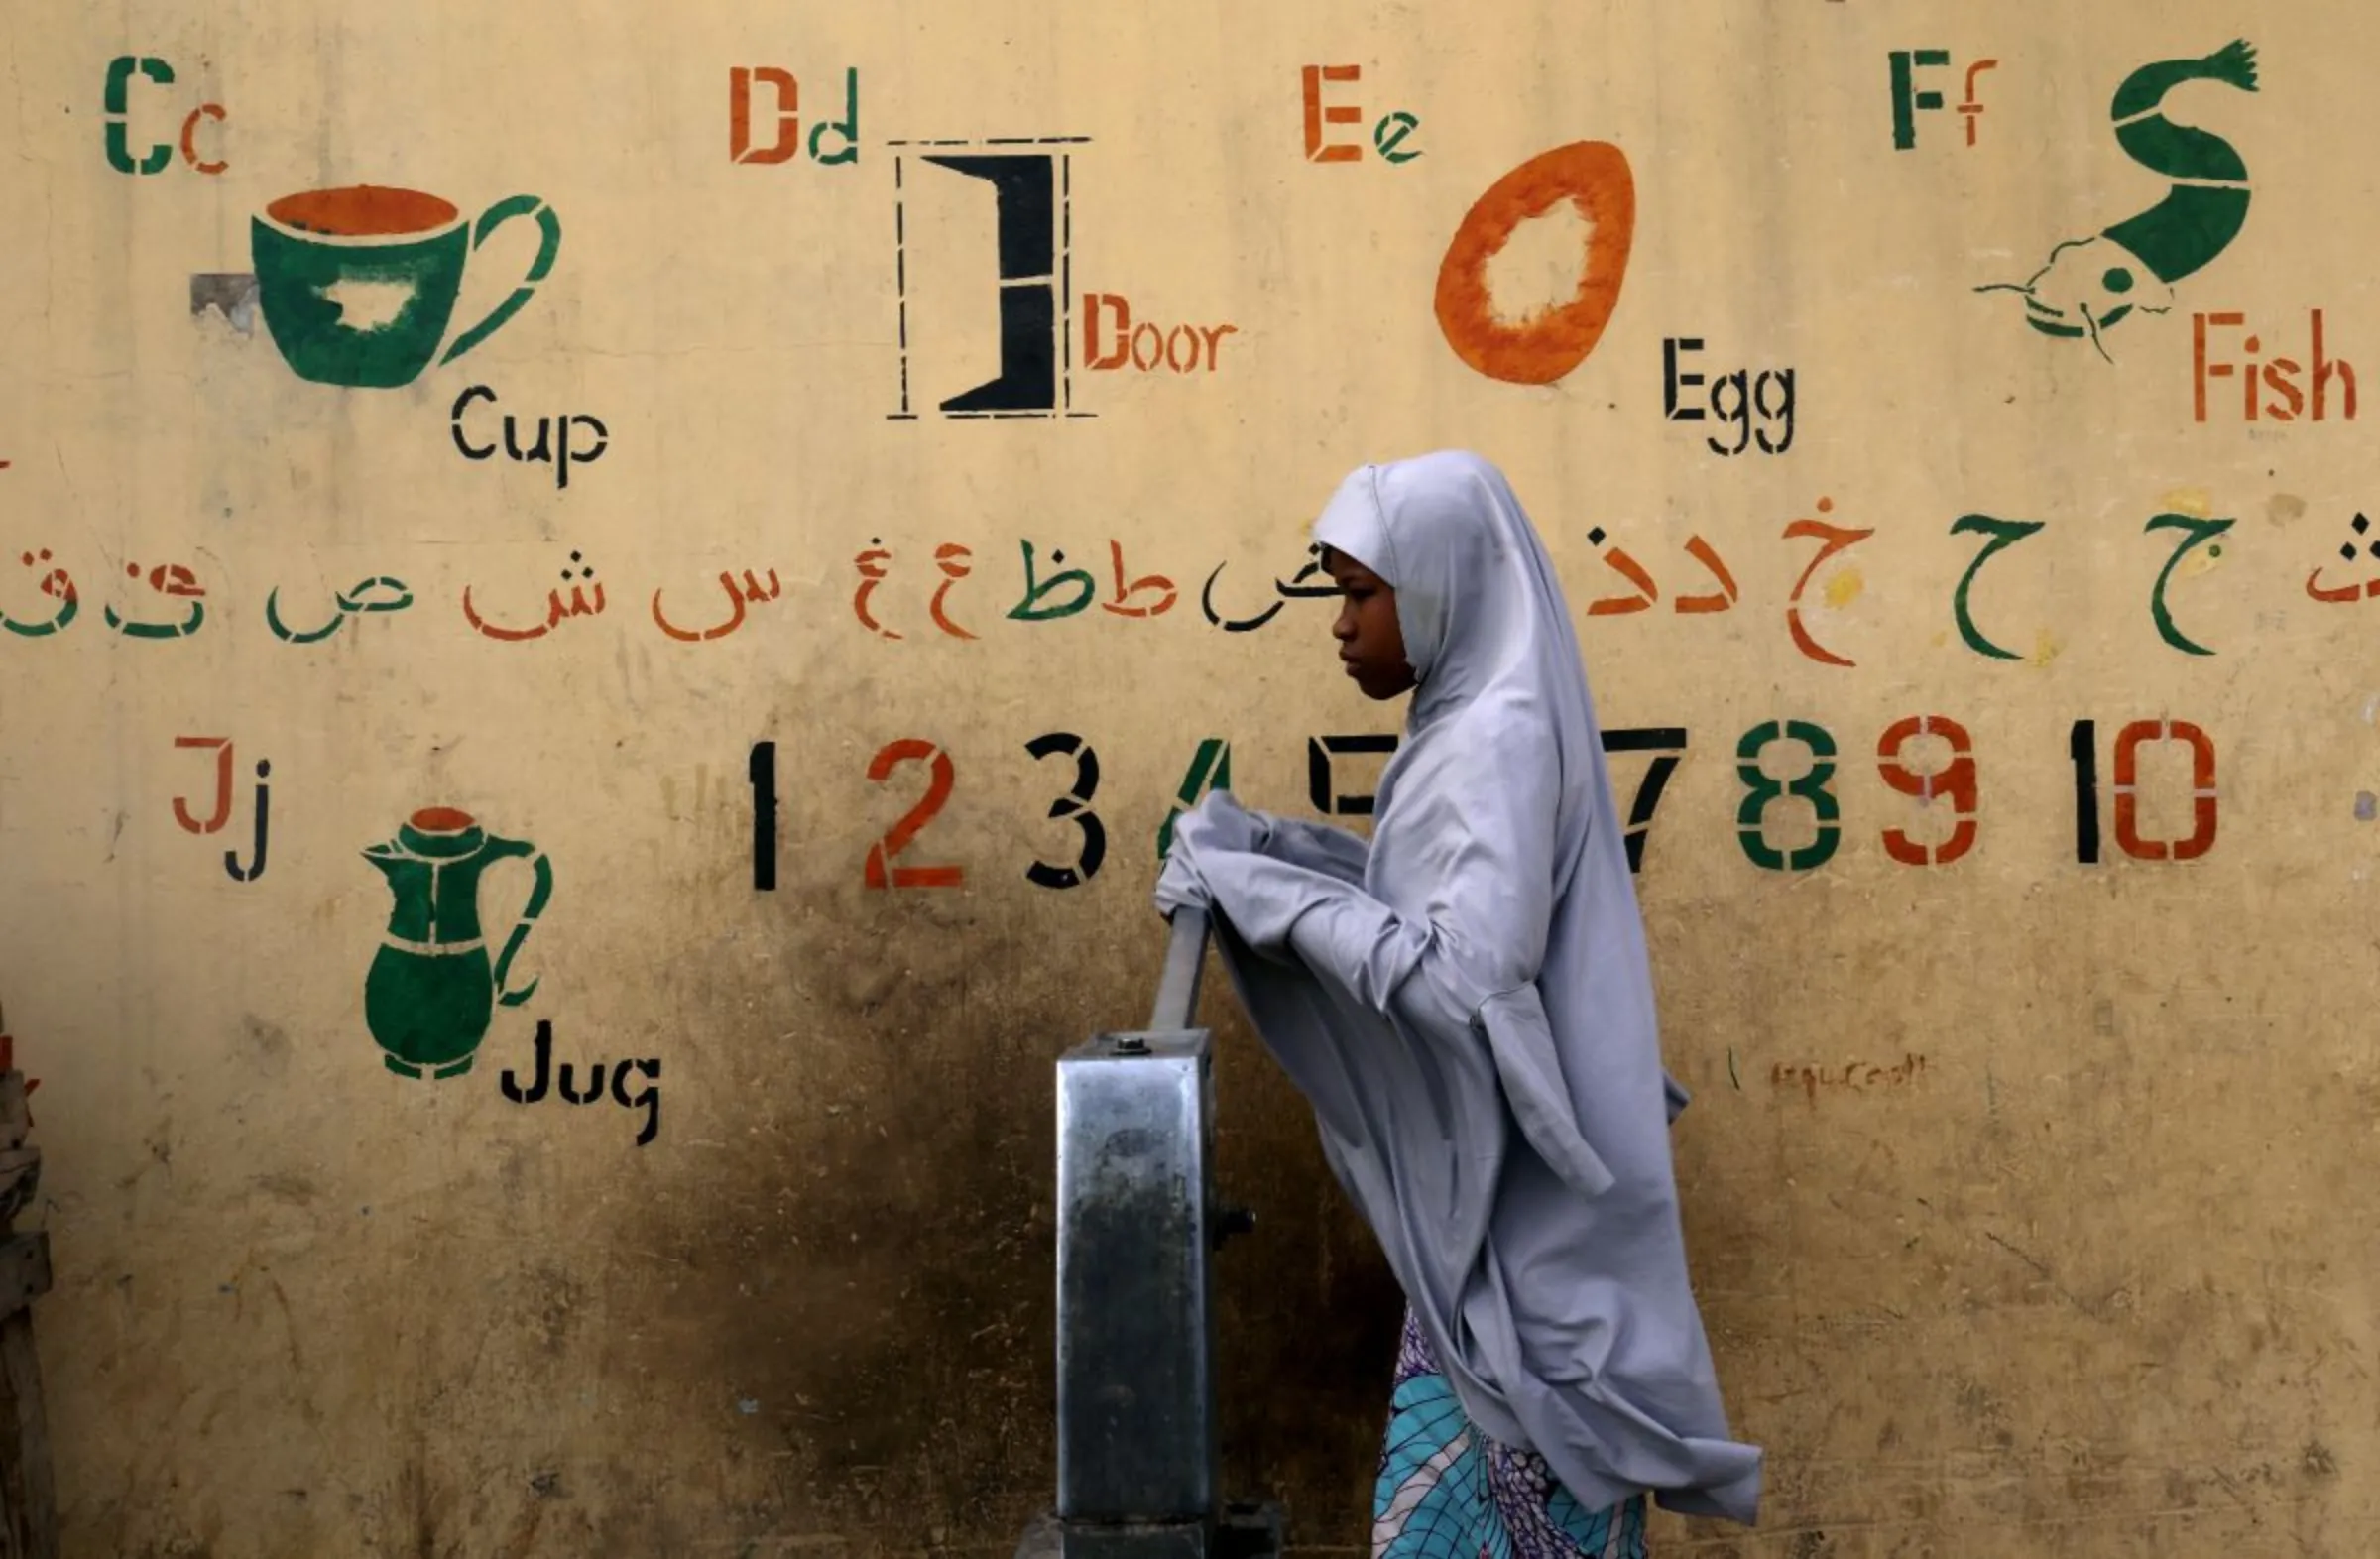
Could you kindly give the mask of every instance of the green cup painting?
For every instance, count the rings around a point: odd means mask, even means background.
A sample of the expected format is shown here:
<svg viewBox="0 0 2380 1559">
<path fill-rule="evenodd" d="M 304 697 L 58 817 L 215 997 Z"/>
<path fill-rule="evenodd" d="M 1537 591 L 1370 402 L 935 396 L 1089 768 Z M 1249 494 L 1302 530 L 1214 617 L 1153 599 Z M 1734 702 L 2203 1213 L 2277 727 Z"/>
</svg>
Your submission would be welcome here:
<svg viewBox="0 0 2380 1559">
<path fill-rule="evenodd" d="M 272 337 L 291 369 L 307 381 L 353 387 L 398 387 L 410 383 L 433 362 L 449 362 L 483 341 L 518 312 L 555 263 L 562 238 L 557 215 L 538 197 L 519 194 L 497 202 L 470 223 L 451 202 L 419 191 L 368 185 L 301 192 L 275 200 L 252 223 L 252 253 L 260 302 Z M 485 247 L 494 231 L 516 217 L 534 217 L 542 235 L 539 248 L 521 285 L 484 318 L 456 336 L 440 355 L 469 257 Z"/>
</svg>

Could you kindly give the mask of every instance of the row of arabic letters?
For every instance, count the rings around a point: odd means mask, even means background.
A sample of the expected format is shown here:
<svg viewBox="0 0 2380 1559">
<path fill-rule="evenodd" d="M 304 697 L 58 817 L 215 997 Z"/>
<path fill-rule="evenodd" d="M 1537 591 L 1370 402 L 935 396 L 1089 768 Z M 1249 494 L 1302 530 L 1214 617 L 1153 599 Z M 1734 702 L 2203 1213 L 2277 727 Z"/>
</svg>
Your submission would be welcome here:
<svg viewBox="0 0 2380 1559">
<path fill-rule="evenodd" d="M 1069 563 L 1066 549 L 1019 539 L 1020 593 L 1004 610 L 998 595 L 980 613 L 964 598 L 979 570 L 969 543 L 944 541 L 931 554 L 937 582 L 921 613 L 886 596 L 896 575 L 897 554 L 879 538 L 855 555 L 850 612 L 865 632 L 891 642 L 909 638 L 922 623 L 948 639 L 976 640 L 991 623 L 1046 624 L 1089 613 L 1143 620 L 1174 615 L 1190 592 L 1171 575 L 1133 570 L 1121 540 L 1107 540 L 1104 569 Z M 1811 543 L 1782 606 L 1785 626 L 1795 650 L 1809 660 L 1844 668 L 1859 662 L 1820 639 L 1813 612 L 1847 607 L 1866 586 L 1847 554 L 1878 532 L 1835 523 L 1833 500 L 1820 498 L 1814 514 L 1785 523 L 1779 540 Z M 1735 571 L 1714 543 L 1698 531 L 1681 547 L 1709 588 L 1664 591 L 1661 575 L 1598 525 L 1585 535 L 1597 558 L 1625 588 L 1579 598 L 1581 618 L 1730 612 L 1745 601 Z M 464 586 L 458 600 L 464 624 L 490 642 L 513 644 L 541 640 L 574 619 L 601 616 L 608 608 L 608 589 L 583 551 L 572 550 L 540 603 L 516 588 Z M 723 568 L 689 593 L 655 586 L 648 610 L 657 632 L 676 643 L 700 644 L 728 637 L 783 593 L 779 571 L 772 567 Z M 122 592 L 99 613 L 105 632 L 131 640 L 178 640 L 195 636 L 209 620 L 209 591 L 189 565 L 127 563 Z M 1194 595 L 1208 626 L 1231 635 L 1261 630 L 1294 603 L 1336 596 L 1317 546 L 1309 544 L 1297 566 L 1264 582 L 1249 582 L 1228 558 L 1207 570 Z M 2150 516 L 2141 534 L 2174 536 L 2148 585 L 2146 607 L 2155 632 L 2170 648 L 2193 657 L 2215 654 L 2179 625 L 2168 591 L 2222 559 L 2235 520 L 2168 512 Z M 420 599 L 411 584 L 392 573 L 373 573 L 313 606 L 275 583 L 261 605 L 266 628 L 285 645 L 313 646 L 332 639 L 353 620 L 411 610 Z M 2050 529 L 2050 523 L 1972 513 L 1950 522 L 1948 536 L 1981 539 L 1950 592 L 1949 617 L 1964 647 L 1985 659 L 2014 660 L 2022 655 L 1986 633 L 1974 599 L 1979 577 L 1990 560 Z M 64 633 L 82 617 L 82 592 L 71 573 L 45 547 L 18 554 L 29 577 L 0 581 L 0 628 L 16 639 L 43 640 Z M 2303 595 L 2326 606 L 2380 598 L 2380 533 L 2358 512 L 2327 561 L 2305 576 Z"/>
<path fill-rule="evenodd" d="M 1088 566 L 1067 567 L 1065 550 L 1053 547 L 1044 556 L 1031 540 L 1019 540 L 1023 594 L 1003 614 L 1010 620 L 1030 623 L 1058 621 L 1085 612 L 1096 602 L 1105 613 L 1129 619 L 1150 619 L 1170 613 L 1182 594 L 1173 578 L 1155 573 L 1133 575 L 1127 565 L 1122 541 L 1108 540 L 1108 594 L 1101 600 L 1102 584 Z M 1211 625 L 1236 634 L 1263 627 L 1289 600 L 1336 595 L 1336 587 L 1321 570 L 1318 547 L 1310 546 L 1300 568 L 1272 582 L 1271 601 L 1248 617 L 1227 617 L 1217 603 L 1217 585 L 1229 563 L 1217 563 L 1200 592 L 1201 609 Z M 901 640 L 905 634 L 880 613 L 875 592 L 890 579 L 895 554 L 877 538 L 852 560 L 860 579 L 852 599 L 853 616 L 868 632 L 889 640 Z M 941 578 L 928 605 L 926 617 L 943 634 L 966 641 L 981 637 L 956 617 L 949 602 L 954 587 L 973 573 L 973 551 L 963 543 L 947 542 L 937 547 L 933 558 Z"/>
<path fill-rule="evenodd" d="M 113 602 L 103 606 L 102 618 L 109 631 L 133 639 L 177 639 L 194 635 L 205 622 L 205 593 L 192 570 L 183 564 L 158 565 L 144 573 L 138 563 L 128 561 L 124 571 L 131 582 L 122 613 Z M 40 612 L 13 613 L 0 610 L 0 627 L 22 638 L 44 638 L 66 630 L 80 613 L 80 590 L 65 567 L 55 564 L 51 550 L 44 548 L 20 554 L 22 566 L 41 571 L 36 590 L 46 603 Z M 156 601 L 187 602 L 161 614 Z M 144 582 L 148 595 L 139 594 Z"/>
<path fill-rule="evenodd" d="M 194 636 L 206 622 L 207 592 L 189 567 L 174 563 L 146 570 L 128 563 L 129 588 L 122 609 L 110 602 L 101 615 L 108 631 L 130 639 L 179 639 Z M 482 607 L 475 586 L 465 586 L 459 604 L 464 622 L 482 637 L 505 644 L 539 640 L 572 619 L 602 615 L 609 604 L 605 587 L 582 552 L 571 551 L 557 586 L 546 591 L 541 609 L 524 615 L 500 606 Z M 328 605 L 308 608 L 287 601 L 279 584 L 268 589 L 262 613 L 267 629 L 282 643 L 309 647 L 332 639 L 354 619 L 409 610 L 417 603 L 413 586 L 391 574 L 375 574 L 333 593 Z M 777 600 L 782 590 L 776 569 L 721 570 L 716 577 L 724 606 L 689 606 L 682 597 L 675 611 L 664 606 L 664 590 L 654 589 L 650 612 L 660 633 L 676 641 L 695 643 L 723 638 L 742 627 L 751 608 Z M 29 594 L 44 603 L 40 611 L 22 611 L 0 604 L 0 628 L 20 638 L 41 639 L 60 634 L 74 624 L 81 612 L 81 588 L 47 548 L 21 553 L 20 563 L 40 574 Z M 174 616 L 159 612 L 158 600 L 185 603 Z"/>
</svg>

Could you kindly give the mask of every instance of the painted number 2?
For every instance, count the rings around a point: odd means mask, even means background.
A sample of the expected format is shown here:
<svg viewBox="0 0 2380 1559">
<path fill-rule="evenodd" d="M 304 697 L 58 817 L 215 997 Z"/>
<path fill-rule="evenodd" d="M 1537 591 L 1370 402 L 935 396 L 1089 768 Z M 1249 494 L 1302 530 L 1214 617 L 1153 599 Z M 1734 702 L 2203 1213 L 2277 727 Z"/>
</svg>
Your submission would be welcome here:
<svg viewBox="0 0 2380 1559">
<path fill-rule="evenodd" d="M 928 764 L 930 777 L 926 793 L 868 851 L 865 881 L 870 889 L 962 887 L 965 869 L 956 865 L 891 865 L 946 803 L 955 784 L 955 769 L 949 757 L 931 742 L 910 738 L 888 743 L 873 758 L 867 775 L 871 780 L 882 784 L 899 765 L 913 761 Z"/>
</svg>

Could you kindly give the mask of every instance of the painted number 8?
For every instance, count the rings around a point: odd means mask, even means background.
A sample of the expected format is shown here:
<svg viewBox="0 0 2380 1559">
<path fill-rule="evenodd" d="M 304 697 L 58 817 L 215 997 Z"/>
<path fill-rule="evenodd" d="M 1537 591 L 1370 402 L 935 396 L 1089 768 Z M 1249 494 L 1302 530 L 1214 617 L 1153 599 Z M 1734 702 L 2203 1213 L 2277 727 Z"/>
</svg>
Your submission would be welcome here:
<svg viewBox="0 0 2380 1559">
<path fill-rule="evenodd" d="M 1835 772 L 1836 740 L 1824 727 L 1797 719 L 1781 723 L 1771 720 L 1744 732 L 1737 749 L 1737 773 L 1747 791 L 1737 811 L 1738 842 L 1754 866 L 1773 871 L 1810 870 L 1831 859 L 1841 838 L 1839 801 L 1827 787 Z M 1780 851 L 1767 841 L 1766 814 L 1769 803 L 1783 794 L 1809 801 L 1817 820 L 1815 841 L 1791 852 Z M 1806 745 L 1812 757 L 1808 771 L 1788 781 L 1765 775 L 1759 762 L 1764 749 L 1778 740 L 1796 740 Z"/>
</svg>

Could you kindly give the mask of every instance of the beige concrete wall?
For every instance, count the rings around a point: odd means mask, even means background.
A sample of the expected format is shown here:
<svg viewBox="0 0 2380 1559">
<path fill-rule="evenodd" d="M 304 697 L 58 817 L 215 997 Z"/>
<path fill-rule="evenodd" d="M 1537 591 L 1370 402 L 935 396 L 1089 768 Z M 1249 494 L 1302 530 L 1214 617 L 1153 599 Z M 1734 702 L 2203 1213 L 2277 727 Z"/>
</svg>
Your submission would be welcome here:
<svg viewBox="0 0 2380 1559">
<path fill-rule="evenodd" d="M 2365 410 L 2313 354 L 2380 373 L 2366 108 L 2380 34 L 2330 4 L 1891 7 L 1868 0 L 1505 5 L 396 6 L 140 2 L 9 16 L 0 297 L 0 997 L 30 1074 L 60 1287 L 38 1307 L 71 1554 L 160 1556 L 1001 1553 L 1050 1487 L 1050 1060 L 1095 1027 L 1136 1018 L 1155 966 L 1155 833 L 1207 738 L 1251 805 L 1308 812 L 1310 740 L 1394 729 L 1336 674 L 1319 604 L 1282 598 L 1315 507 L 1358 461 L 1467 444 L 1506 464 L 1565 572 L 1607 726 L 1684 733 L 1640 875 L 1673 1068 L 1699 1095 L 1676 1136 L 1694 1259 L 1732 1413 L 1772 1467 L 1761 1532 L 1662 1526 L 1662 1551 L 1763 1556 L 2369 1555 L 2375 1535 L 2371 854 L 2380 768 Z M 1224 1019 L 1225 1181 L 1264 1222 L 1224 1263 L 1233 1486 L 1287 1499 L 1303 1544 L 1360 1544 L 1397 1306 L 1393 1286 L 1322 1170 L 1300 1102 Z M 541 853 L 552 889 L 499 1003 L 473 980 L 451 866 L 440 957 L 381 953 L 396 897 L 367 851 L 441 806 Z M 286 197 L 368 182 L 515 212 L 461 264 L 253 230 Z M 2245 184 L 2202 144 L 2190 222 L 2124 227 L 2176 184 L 2119 146 L 2109 104 L 2137 67 L 2215 52 L 2245 29 L 2260 84 L 2185 83 L 2155 106 L 2236 150 Z M 1054 391 L 1021 374 L 999 420 L 941 411 L 1003 368 L 994 182 L 930 159 L 976 156 L 1063 240 L 1014 290 L 1060 306 L 1067 358 Z M 1582 142 L 1584 180 L 1483 265 L 1488 300 L 1441 322 L 1441 266 L 1477 201 L 1530 158 Z M 1831 855 L 1806 800 L 1777 799 L 1746 847 L 1738 743 L 1768 721 L 1805 721 L 1833 741 Z M 2088 250 L 2036 296 L 2109 315 L 2108 271 L 2203 264 L 2092 343 L 2034 332 L 2011 283 L 2110 226 L 2152 254 Z M 659 1109 L 510 1100 L 546 1022 L 557 1063 L 657 1062 Z M 1078 765 L 1026 745 L 1055 732 L 1096 751 L 1104 861 L 1078 886 L 1081 822 L 1047 816 Z M 1669 416 L 1664 345 L 1684 338 L 1685 411 L 1739 368 L 1794 420 Z M 1974 805 L 1893 789 L 1877 743 L 1915 715 L 1906 775 L 1972 756 Z M 475 899 L 496 952 L 536 880 L 525 853 L 489 863 Z M 559 250 L 519 313 L 451 363 L 429 362 L 534 268 L 545 219 Z M 1518 320 L 1575 295 L 1593 210 L 1595 344 Z M 774 742 L 775 887 L 755 888 L 754 744 Z M 951 781 L 935 815 L 870 887 L 870 852 L 928 791 L 937 753 Z M 1115 366 L 1115 296 L 1181 368 Z M 385 1044 L 476 1059 L 445 1080 L 390 1071 Z M 507 456 L 567 420 L 570 467 Z M 1909 147 L 1895 147 L 1894 52 L 1910 52 Z M 2248 420 L 2232 366 L 2279 367 Z M 270 763 L 269 846 L 254 867 L 258 764 Z M 1614 755 L 1624 805 L 1662 754 Z M 1377 760 L 1343 757 L 1333 789 L 1361 795 Z M 2212 757 L 2211 799 L 2193 800 L 2192 734 Z"/>
</svg>

